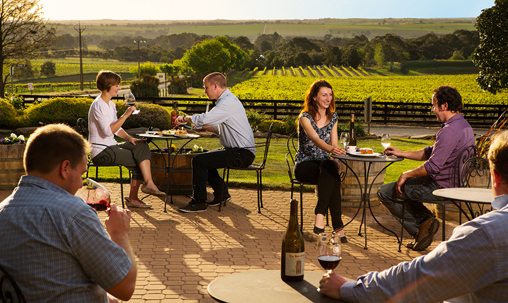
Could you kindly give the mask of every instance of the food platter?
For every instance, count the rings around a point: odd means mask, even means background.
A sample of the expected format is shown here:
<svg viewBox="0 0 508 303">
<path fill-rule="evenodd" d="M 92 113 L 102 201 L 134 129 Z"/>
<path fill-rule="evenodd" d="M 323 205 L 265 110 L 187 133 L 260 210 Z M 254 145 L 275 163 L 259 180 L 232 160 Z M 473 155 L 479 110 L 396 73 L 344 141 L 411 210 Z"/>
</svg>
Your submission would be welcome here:
<svg viewBox="0 0 508 303">
<path fill-rule="evenodd" d="M 363 154 L 359 153 L 361 152 L 358 152 L 354 153 L 347 153 L 348 155 L 362 157 L 377 157 L 382 155 L 382 153 Z"/>
</svg>

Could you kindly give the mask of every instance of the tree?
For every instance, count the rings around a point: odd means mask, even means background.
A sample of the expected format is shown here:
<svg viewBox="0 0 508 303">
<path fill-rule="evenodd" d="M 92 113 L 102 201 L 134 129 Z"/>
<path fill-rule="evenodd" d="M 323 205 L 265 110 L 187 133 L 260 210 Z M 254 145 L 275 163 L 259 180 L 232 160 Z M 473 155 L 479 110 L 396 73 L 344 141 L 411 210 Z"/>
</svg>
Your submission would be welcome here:
<svg viewBox="0 0 508 303">
<path fill-rule="evenodd" d="M 503 88 L 508 88 L 508 50 L 507 46 L 508 28 L 508 0 L 496 0 L 494 6 L 488 9 L 483 10 L 477 20 L 476 27 L 480 36 L 480 44 L 473 54 L 473 62 L 479 69 L 479 75 L 476 79 L 481 89 L 488 91 L 494 94 Z"/>
<path fill-rule="evenodd" d="M 379 43 L 376 45 L 374 58 L 375 62 L 376 60 L 377 66 L 382 68 L 386 60 L 382 51 L 382 45 L 383 44 Z"/>
<path fill-rule="evenodd" d="M 40 73 L 45 76 L 51 76 L 55 75 L 56 71 L 56 64 L 50 61 L 47 61 L 42 64 L 40 69 Z"/>
<path fill-rule="evenodd" d="M 141 78 L 142 78 L 146 76 L 151 76 L 155 77 L 159 71 L 160 72 L 161 72 L 160 68 L 156 65 L 148 61 L 148 62 L 141 64 L 140 65 L 140 72 Z M 132 66 L 129 68 L 129 72 L 136 77 L 137 77 L 138 73 L 138 67 L 136 66 Z"/>
<path fill-rule="evenodd" d="M 323 59 L 324 64 L 330 65 L 334 65 L 339 66 L 341 63 L 342 52 L 339 47 L 330 45 L 327 45 L 324 52 L 324 61 Z"/>
<path fill-rule="evenodd" d="M 248 54 L 241 49 L 236 45 L 230 42 L 228 38 L 223 36 L 221 36 L 210 40 L 206 40 L 200 43 L 195 45 L 185 53 L 182 59 L 185 65 L 186 65 L 196 72 L 204 74 L 217 71 L 218 72 L 225 72 L 236 69 L 242 69 L 245 63 L 249 58 Z"/>
<path fill-rule="evenodd" d="M 29 58 L 34 57 L 35 51 L 51 44 L 55 41 L 56 37 L 55 35 L 56 29 L 46 27 L 46 24 L 41 16 L 43 7 L 38 4 L 39 0 L 2 0 L 0 7 L 0 97 L 3 98 L 5 93 L 5 85 L 9 76 L 3 74 L 5 62 L 7 60 L 17 58 Z"/>
<path fill-rule="evenodd" d="M 343 53 L 342 60 L 342 61 L 344 65 L 352 67 L 356 69 L 359 65 L 361 62 L 361 58 L 358 53 L 358 51 L 355 46 L 350 46 L 344 54 Z"/>
</svg>

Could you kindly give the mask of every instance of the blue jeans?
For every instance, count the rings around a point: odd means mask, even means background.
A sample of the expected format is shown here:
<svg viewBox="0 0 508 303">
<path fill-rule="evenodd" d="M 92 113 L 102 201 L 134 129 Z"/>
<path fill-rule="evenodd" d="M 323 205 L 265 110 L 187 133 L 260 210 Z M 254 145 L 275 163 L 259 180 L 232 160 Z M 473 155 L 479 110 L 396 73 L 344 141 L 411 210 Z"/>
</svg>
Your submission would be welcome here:
<svg viewBox="0 0 508 303">
<path fill-rule="evenodd" d="M 396 182 L 383 185 L 378 191 L 377 195 L 380 200 L 397 220 L 402 223 L 403 214 L 402 213 L 403 203 L 405 203 L 404 224 L 404 228 L 410 235 L 414 237 L 422 222 L 423 222 L 429 217 L 435 218 L 435 215 L 427 208 L 422 204 L 427 201 L 444 201 L 444 199 L 433 195 L 432 192 L 437 189 L 441 188 L 432 178 L 428 176 L 409 178 L 402 188 L 402 195 L 398 196 L 396 192 Z"/>
</svg>

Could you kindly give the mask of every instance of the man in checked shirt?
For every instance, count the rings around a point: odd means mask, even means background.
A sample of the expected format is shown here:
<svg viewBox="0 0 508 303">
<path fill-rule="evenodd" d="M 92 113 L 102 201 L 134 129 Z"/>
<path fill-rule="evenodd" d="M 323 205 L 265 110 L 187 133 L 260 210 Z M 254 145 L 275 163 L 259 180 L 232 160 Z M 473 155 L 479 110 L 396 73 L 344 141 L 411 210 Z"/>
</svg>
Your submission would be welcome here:
<svg viewBox="0 0 508 303">
<path fill-rule="evenodd" d="M 128 237 L 130 217 L 130 211 L 111 205 L 105 222 L 107 233 L 96 212 L 79 198 L 74 195 L 83 183 L 82 174 L 86 172 L 89 143 L 73 129 L 63 124 L 52 124 L 37 129 L 28 140 L 24 156 L 24 165 L 27 175 L 22 177 L 17 188 L 0 205 L 0 264 L 15 279 L 27 302 L 109 302 L 117 302 L 117 298 L 128 301 L 134 292 L 137 273 L 135 258 L 130 246 Z"/>
</svg>

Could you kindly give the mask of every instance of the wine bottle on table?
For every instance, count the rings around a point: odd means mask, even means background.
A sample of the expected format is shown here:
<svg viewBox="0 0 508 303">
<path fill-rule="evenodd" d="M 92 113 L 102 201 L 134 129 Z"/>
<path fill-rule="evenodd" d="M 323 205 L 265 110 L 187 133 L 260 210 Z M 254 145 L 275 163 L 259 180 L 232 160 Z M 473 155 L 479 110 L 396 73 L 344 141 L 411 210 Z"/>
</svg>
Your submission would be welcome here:
<svg viewBox="0 0 508 303">
<path fill-rule="evenodd" d="M 349 132 L 349 142 L 347 146 L 347 152 L 351 153 L 355 153 L 357 144 L 356 136 L 354 128 L 354 114 L 351 114 L 351 118 Z"/>
<path fill-rule="evenodd" d="M 287 282 L 302 281 L 304 277 L 304 268 L 305 250 L 303 237 L 298 225 L 298 201 L 293 199 L 290 204 L 290 217 L 287 229 L 282 241 L 281 258 L 281 279 Z"/>
<path fill-rule="evenodd" d="M 171 112 L 171 128 L 173 128 L 173 130 L 176 126 L 176 120 L 178 116 L 178 110 L 176 101 L 174 102 L 173 103 L 173 108 Z"/>
</svg>

